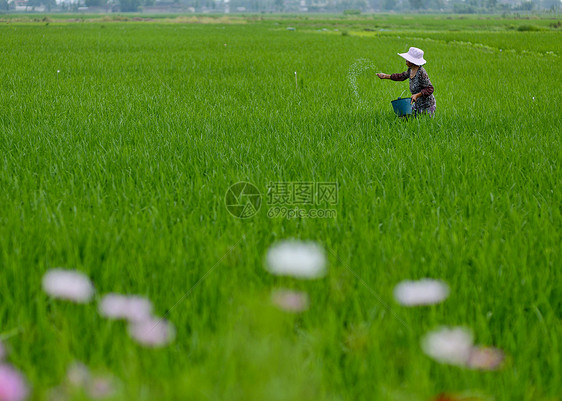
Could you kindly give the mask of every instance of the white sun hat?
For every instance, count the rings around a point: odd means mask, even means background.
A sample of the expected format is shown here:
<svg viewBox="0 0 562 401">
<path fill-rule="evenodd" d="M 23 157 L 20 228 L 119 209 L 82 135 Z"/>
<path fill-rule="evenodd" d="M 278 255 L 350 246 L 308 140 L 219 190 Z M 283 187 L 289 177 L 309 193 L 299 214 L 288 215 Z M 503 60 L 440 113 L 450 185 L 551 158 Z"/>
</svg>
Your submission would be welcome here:
<svg viewBox="0 0 562 401">
<path fill-rule="evenodd" d="M 423 58 L 424 54 L 423 50 L 420 49 L 415 47 L 410 47 L 408 52 L 406 53 L 398 53 L 398 56 L 399 55 L 408 61 L 418 66 L 423 66 L 426 62 L 427 61 Z"/>
</svg>

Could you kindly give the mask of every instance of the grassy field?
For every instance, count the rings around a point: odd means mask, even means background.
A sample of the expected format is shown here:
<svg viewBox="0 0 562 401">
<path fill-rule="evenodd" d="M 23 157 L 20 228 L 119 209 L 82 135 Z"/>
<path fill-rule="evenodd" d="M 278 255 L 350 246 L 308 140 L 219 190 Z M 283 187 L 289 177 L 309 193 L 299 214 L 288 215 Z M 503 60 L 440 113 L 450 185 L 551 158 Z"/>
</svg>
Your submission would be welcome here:
<svg viewBox="0 0 562 401">
<path fill-rule="evenodd" d="M 70 363 L 80 361 L 101 374 L 113 374 L 117 382 L 112 400 L 364 400 L 413 401 L 432 400 L 441 392 L 472 400 L 561 400 L 562 314 L 561 259 L 562 151 L 560 129 L 562 99 L 560 69 L 562 34 L 556 19 L 467 18 L 411 15 L 354 17 L 233 17 L 218 19 L 163 18 L 150 21 L 118 21 L 93 15 L 82 22 L 30 21 L 20 15 L 0 18 L 0 339 L 9 350 L 8 360 L 28 378 L 32 400 L 55 400 Z M 100 318 L 95 301 L 85 306 L 54 300 L 41 291 L 42 274 L 56 266 L 85 272 L 96 286 L 96 299 L 109 291 L 144 295 L 153 301 L 156 313 L 176 325 L 176 341 L 162 349 L 144 349 L 128 338 L 125 324 Z M 421 351 L 420 338 L 440 325 L 470 327 L 477 343 L 501 348 L 507 355 L 503 368 L 489 373 L 436 363 Z M 378 80 L 375 72 L 404 72 L 404 61 L 395 54 L 412 46 L 423 48 L 437 103 L 436 117 L 405 121 L 394 117 L 390 101 L 407 92 L 408 84 Z M 276 182 L 338 183 L 337 218 L 268 218 L 267 187 Z M 288 237 L 316 241 L 326 249 L 328 273 L 322 280 L 302 281 L 272 276 L 264 268 L 264 257 L 271 244 Z M 393 300 L 393 288 L 399 281 L 428 277 L 447 281 L 452 293 L 442 305 L 406 309 Z M 225 207 L 225 192 L 238 181 L 252 182 L 263 194 L 261 210 L 251 219 L 235 219 Z M 270 304 L 270 292 L 281 286 L 308 292 L 311 309 L 298 315 L 281 311 Z M 66 399 L 88 399 L 79 391 L 71 391 Z"/>
</svg>

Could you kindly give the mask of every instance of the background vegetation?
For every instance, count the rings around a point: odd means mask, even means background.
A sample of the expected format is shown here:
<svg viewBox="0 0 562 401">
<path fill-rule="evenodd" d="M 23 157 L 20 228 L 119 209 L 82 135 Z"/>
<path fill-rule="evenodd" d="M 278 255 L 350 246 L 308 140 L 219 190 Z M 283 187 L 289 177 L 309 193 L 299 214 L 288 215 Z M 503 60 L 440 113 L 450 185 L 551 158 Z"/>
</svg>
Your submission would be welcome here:
<svg viewBox="0 0 562 401">
<path fill-rule="evenodd" d="M 97 12 L 136 12 L 159 13 L 163 12 L 220 13 L 280 13 L 295 12 L 303 14 L 334 13 L 359 14 L 364 13 L 400 11 L 398 12 L 419 13 L 433 12 L 466 14 L 483 13 L 521 13 L 526 14 L 534 12 L 560 15 L 560 0 L 0 0 L 0 12 Z"/>
</svg>

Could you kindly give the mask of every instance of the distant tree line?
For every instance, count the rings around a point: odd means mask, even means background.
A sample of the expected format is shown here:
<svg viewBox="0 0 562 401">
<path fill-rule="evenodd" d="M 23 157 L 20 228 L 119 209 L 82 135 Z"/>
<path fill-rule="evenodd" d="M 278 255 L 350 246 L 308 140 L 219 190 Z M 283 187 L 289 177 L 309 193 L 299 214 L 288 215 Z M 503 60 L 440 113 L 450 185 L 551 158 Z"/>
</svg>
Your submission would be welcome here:
<svg viewBox="0 0 562 401">
<path fill-rule="evenodd" d="M 440 11 L 458 13 L 480 13 L 518 11 L 549 10 L 556 12 L 560 12 L 560 0 L 64 0 L 57 4 L 55 0 L 0 0 L 0 11 L 9 11 L 15 9 L 15 6 L 25 4 L 26 10 L 33 11 L 37 8 L 42 7 L 47 11 L 55 10 L 74 11 L 83 6 L 90 8 L 103 8 L 108 11 L 135 12 L 155 6 L 177 11 L 208 12 L 342 12 L 349 14 L 378 11 Z"/>
<path fill-rule="evenodd" d="M 134 12 L 139 11 L 140 7 L 145 6 L 152 6 L 155 4 L 155 0 L 120 0 L 114 3 L 119 7 L 119 11 L 126 12 Z M 107 7 L 109 3 L 109 5 L 113 5 L 113 1 L 108 3 L 108 0 L 85 0 L 85 5 L 88 7 Z"/>
</svg>

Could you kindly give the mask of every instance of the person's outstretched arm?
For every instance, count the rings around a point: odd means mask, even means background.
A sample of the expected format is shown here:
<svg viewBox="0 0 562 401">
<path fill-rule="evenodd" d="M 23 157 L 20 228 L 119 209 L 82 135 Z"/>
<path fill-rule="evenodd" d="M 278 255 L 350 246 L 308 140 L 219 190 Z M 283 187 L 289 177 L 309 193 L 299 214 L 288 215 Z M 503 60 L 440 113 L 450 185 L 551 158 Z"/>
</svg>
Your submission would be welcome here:
<svg viewBox="0 0 562 401">
<path fill-rule="evenodd" d="M 394 81 L 403 81 L 407 79 L 408 79 L 408 71 L 406 71 L 402 73 L 389 74 L 381 73 L 377 73 L 377 76 L 381 79 L 390 79 Z"/>
</svg>

